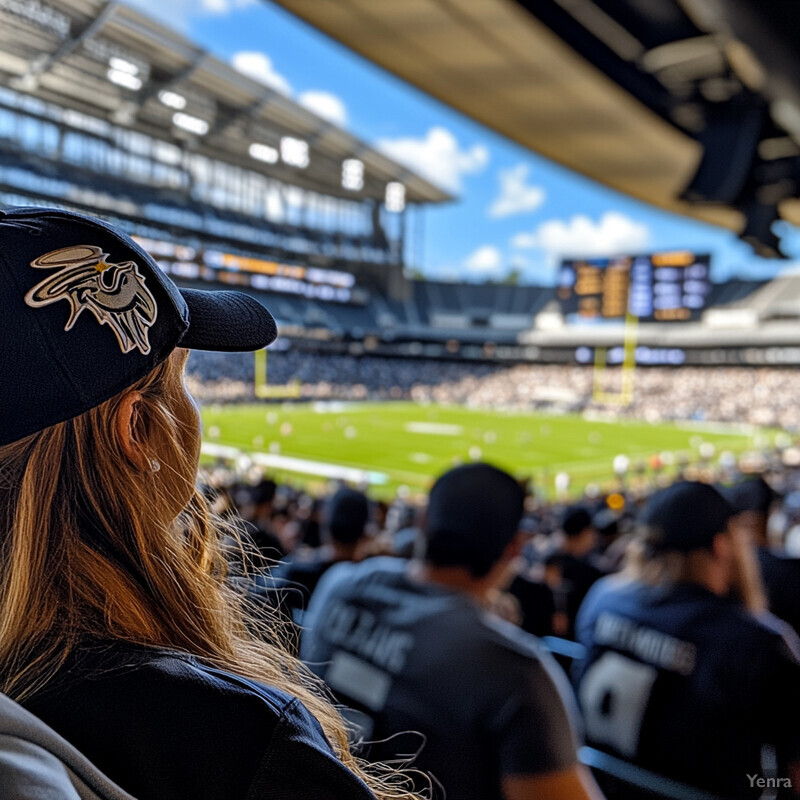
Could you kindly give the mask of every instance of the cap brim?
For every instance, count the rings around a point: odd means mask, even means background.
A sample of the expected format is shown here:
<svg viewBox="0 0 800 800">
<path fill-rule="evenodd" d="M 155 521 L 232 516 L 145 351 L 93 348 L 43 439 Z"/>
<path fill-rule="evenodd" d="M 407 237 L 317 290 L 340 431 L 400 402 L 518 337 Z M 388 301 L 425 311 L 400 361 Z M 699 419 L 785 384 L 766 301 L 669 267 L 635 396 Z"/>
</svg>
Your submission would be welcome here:
<svg viewBox="0 0 800 800">
<path fill-rule="evenodd" d="M 278 336 L 276 323 L 269 311 L 260 303 L 250 296 L 240 292 L 226 291 L 202 291 L 182 288 L 180 292 L 189 309 L 189 327 L 178 344 L 182 348 L 230 352 L 259 350 L 272 343 Z"/>
</svg>

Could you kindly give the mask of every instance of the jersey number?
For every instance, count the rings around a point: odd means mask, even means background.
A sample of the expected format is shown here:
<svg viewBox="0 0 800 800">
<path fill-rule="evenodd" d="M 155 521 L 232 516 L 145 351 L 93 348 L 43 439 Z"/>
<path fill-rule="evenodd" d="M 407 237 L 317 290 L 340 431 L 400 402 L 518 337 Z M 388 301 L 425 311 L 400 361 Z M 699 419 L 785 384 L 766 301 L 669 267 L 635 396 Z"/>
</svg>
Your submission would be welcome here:
<svg viewBox="0 0 800 800">
<path fill-rule="evenodd" d="M 615 652 L 606 652 L 587 670 L 579 686 L 579 699 L 584 713 L 587 737 L 591 743 L 610 746 L 624 757 L 636 757 L 642 722 L 658 672 L 654 667 L 636 662 Z"/>
</svg>

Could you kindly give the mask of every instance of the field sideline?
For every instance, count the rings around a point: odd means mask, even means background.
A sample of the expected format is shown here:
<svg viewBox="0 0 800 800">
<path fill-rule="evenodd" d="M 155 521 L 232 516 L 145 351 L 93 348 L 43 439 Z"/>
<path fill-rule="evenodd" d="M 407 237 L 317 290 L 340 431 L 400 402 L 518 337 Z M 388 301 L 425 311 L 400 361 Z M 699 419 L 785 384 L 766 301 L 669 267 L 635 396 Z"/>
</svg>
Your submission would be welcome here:
<svg viewBox="0 0 800 800">
<path fill-rule="evenodd" d="M 557 416 L 539 413 L 517 413 L 409 403 L 332 403 L 315 403 L 206 406 L 203 410 L 207 456 L 233 448 L 247 454 L 272 474 L 312 483 L 339 476 L 370 482 L 377 496 L 393 495 L 401 485 L 413 492 L 425 491 L 432 479 L 455 463 L 481 459 L 494 463 L 521 477 L 531 476 L 552 498 L 555 474 L 563 470 L 571 475 L 570 492 L 580 491 L 589 482 L 608 487 L 613 481 L 612 460 L 621 453 L 629 457 L 632 463 L 665 453 L 665 460 L 686 458 L 697 461 L 703 443 L 713 445 L 715 460 L 723 450 L 738 453 L 771 443 L 775 432 L 744 430 L 688 423 L 654 425 L 636 421 L 596 421 L 577 416 Z"/>
</svg>

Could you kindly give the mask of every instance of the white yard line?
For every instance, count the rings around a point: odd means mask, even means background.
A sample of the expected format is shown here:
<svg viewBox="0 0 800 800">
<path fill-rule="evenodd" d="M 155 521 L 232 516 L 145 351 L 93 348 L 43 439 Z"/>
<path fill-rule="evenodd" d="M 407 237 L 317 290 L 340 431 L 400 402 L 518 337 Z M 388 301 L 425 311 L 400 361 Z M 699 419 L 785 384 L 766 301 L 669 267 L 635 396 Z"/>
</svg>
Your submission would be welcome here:
<svg viewBox="0 0 800 800">
<path fill-rule="evenodd" d="M 463 426 L 455 424 L 438 423 L 428 422 L 409 422 L 404 425 L 404 430 L 411 433 L 452 436 L 461 436 L 464 432 Z"/>
<path fill-rule="evenodd" d="M 377 471 L 354 468 L 312 460 L 282 455 L 256 452 L 250 453 L 231 447 L 205 442 L 202 446 L 202 452 L 207 455 L 235 460 L 243 456 L 249 458 L 254 464 L 276 469 L 282 469 L 293 472 L 349 481 L 355 483 L 365 483 L 382 485 L 388 482 L 389 478 L 387 474 Z"/>
</svg>

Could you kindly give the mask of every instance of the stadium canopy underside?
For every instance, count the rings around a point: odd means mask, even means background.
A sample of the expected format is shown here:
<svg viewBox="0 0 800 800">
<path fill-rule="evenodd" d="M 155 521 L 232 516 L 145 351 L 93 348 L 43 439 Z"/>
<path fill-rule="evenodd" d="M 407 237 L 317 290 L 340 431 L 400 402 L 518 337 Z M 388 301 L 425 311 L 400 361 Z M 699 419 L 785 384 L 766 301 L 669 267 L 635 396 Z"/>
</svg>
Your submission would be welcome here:
<svg viewBox="0 0 800 800">
<path fill-rule="evenodd" d="M 57 121 L 67 125 L 76 122 L 86 130 L 103 137 L 108 123 L 196 154 L 268 176 L 290 186 L 348 200 L 383 202 L 388 183 L 403 184 L 405 203 L 434 203 L 448 201 L 452 197 L 337 126 L 321 118 L 274 89 L 245 76 L 169 28 L 114 0 L 0 0 L 0 86 L 7 90 L 0 99 L 35 116 L 42 101 L 68 110 L 71 118 Z M 343 163 L 347 158 L 361 162 L 357 185 L 344 186 Z M 167 148 L 162 148 L 166 165 L 170 163 Z"/>
<path fill-rule="evenodd" d="M 765 256 L 781 255 L 772 223 L 781 218 L 800 225 L 800 56 L 796 47 L 800 25 L 795 3 L 776 0 L 463 0 L 277 0 L 282 6 L 367 58 L 456 109 L 526 147 L 610 187 L 665 209 L 732 229 Z"/>
</svg>

